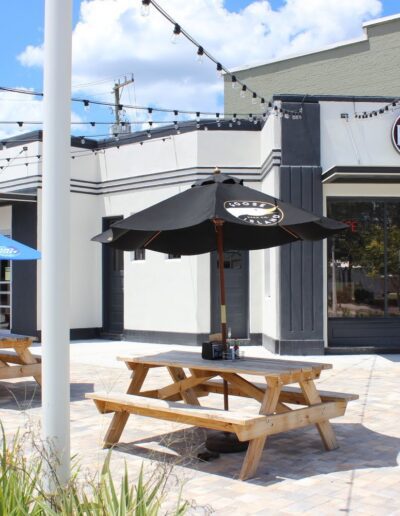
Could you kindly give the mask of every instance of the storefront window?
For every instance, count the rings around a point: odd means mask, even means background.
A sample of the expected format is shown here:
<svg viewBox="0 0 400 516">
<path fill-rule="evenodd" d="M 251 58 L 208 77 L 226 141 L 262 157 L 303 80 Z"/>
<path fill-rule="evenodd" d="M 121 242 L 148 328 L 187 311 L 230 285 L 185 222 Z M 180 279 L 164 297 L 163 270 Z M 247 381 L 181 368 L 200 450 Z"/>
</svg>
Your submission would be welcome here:
<svg viewBox="0 0 400 516">
<path fill-rule="evenodd" d="M 394 201 L 342 200 L 328 200 L 328 216 L 348 224 L 350 229 L 328 240 L 328 317 L 358 318 L 363 317 L 390 317 L 400 315 L 400 217 L 399 212 L 400 204 Z"/>
</svg>

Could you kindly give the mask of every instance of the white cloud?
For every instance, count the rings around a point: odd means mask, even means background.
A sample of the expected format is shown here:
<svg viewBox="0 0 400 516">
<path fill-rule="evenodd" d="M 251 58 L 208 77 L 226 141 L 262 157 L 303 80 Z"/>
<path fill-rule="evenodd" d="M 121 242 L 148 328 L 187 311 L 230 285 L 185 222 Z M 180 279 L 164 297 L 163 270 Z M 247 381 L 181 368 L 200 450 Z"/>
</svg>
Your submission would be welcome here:
<svg viewBox="0 0 400 516">
<path fill-rule="evenodd" d="M 140 17 L 140 2 L 129 0 L 87 0 L 81 3 L 80 19 L 73 32 L 73 83 L 78 84 L 98 81 L 107 76 L 115 77 L 132 71 L 135 76 L 135 91 L 129 100 L 143 105 L 151 104 L 173 108 L 219 110 L 222 104 L 222 82 L 217 80 L 214 65 L 205 60 L 203 64 L 196 63 L 196 48 L 183 39 L 176 46 L 169 43 L 172 27 L 152 6 L 150 17 Z M 268 1 L 254 1 L 238 13 L 229 12 L 224 6 L 223 0 L 161 0 L 161 5 L 197 40 L 226 66 L 231 67 L 266 61 L 289 54 L 309 51 L 319 47 L 360 35 L 362 22 L 379 15 L 382 9 L 381 0 L 287 0 L 283 7 L 274 11 Z M 43 48 L 29 45 L 18 58 L 24 66 L 36 66 L 42 64 Z M 81 86 L 75 91 L 91 93 L 109 92 L 112 80 L 106 85 Z"/>
</svg>

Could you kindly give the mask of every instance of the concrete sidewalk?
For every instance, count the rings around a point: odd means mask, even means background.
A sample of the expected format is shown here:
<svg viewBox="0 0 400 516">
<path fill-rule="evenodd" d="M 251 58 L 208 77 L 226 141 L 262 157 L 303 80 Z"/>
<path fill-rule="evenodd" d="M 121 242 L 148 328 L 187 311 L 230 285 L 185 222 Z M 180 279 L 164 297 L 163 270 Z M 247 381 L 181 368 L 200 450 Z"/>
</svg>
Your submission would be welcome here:
<svg viewBox="0 0 400 516">
<path fill-rule="evenodd" d="M 113 452 L 112 467 L 117 476 L 125 460 L 134 479 L 144 461 L 147 472 L 159 464 L 172 465 L 176 480 L 175 493 L 182 482 L 184 498 L 195 501 L 198 507 L 190 510 L 194 514 L 212 513 L 221 515 L 322 514 L 400 515 L 400 355 L 358 355 L 354 356 L 302 357 L 306 360 L 333 363 L 333 370 L 323 371 L 318 383 L 321 389 L 357 393 L 361 399 L 350 403 L 344 417 L 332 421 L 341 448 L 332 452 L 325 452 L 315 426 L 273 436 L 267 441 L 257 478 L 244 482 L 237 480 L 244 454 L 224 455 L 212 462 L 200 462 L 196 457 L 198 451 L 203 449 L 205 431 L 183 425 L 131 415 L 119 445 Z M 82 467 L 94 471 L 100 468 L 107 452 L 101 449 L 101 442 L 111 416 L 98 414 L 92 402 L 83 398 L 86 391 L 103 390 L 125 391 L 129 382 L 129 373 L 124 364 L 116 361 L 116 355 L 143 355 L 172 349 L 199 350 L 192 347 L 156 345 L 109 341 L 83 341 L 71 343 L 71 417 L 72 451 L 80 456 Z M 9 436 L 28 422 L 40 422 L 40 390 L 33 381 L 0 382 L 0 417 Z M 145 387 L 152 388 L 167 382 L 169 378 L 164 369 L 154 369 L 149 375 Z M 231 407 L 248 410 L 258 405 L 251 400 L 231 397 Z M 272 355 L 262 348 L 250 347 L 245 349 L 246 356 L 265 357 Z M 211 394 L 207 399 L 208 406 L 221 406 L 221 397 Z M 40 353 L 40 346 L 33 351 Z"/>
</svg>

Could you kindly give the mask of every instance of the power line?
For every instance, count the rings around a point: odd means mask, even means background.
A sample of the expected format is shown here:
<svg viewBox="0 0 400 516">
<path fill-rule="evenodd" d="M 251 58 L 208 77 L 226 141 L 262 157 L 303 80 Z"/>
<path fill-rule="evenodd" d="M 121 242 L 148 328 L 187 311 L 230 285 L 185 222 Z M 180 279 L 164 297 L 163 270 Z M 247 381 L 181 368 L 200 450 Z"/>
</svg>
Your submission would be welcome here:
<svg viewBox="0 0 400 516">
<path fill-rule="evenodd" d="M 271 101 L 267 103 L 264 97 L 251 88 L 237 77 L 237 76 L 218 60 L 202 45 L 192 36 L 170 15 L 154 0 L 142 0 L 142 15 L 148 15 L 150 6 L 151 5 L 167 20 L 173 25 L 172 40 L 176 40 L 179 36 L 183 36 L 197 48 L 197 53 L 198 59 L 202 59 L 205 56 L 215 64 L 218 76 L 222 77 L 223 73 L 230 77 L 233 89 L 241 86 L 240 96 L 245 97 L 250 94 L 253 104 L 260 102 L 262 108 L 272 107 L 272 103 Z M 292 116 L 301 116 L 302 110 L 301 107 L 298 111 L 284 109 L 282 113 Z M 229 116 L 233 115 L 231 112 Z"/>
<path fill-rule="evenodd" d="M 117 106 L 113 103 L 105 101 L 72 97 L 71 101 L 83 104 L 84 108 L 89 109 L 91 105 L 107 106 L 120 111 L 124 109 L 130 109 L 146 111 L 149 115 L 154 112 L 165 113 L 169 113 L 174 115 L 175 119 L 181 114 L 186 115 L 192 115 L 199 119 L 202 116 L 213 116 L 220 117 L 221 115 L 231 118 L 235 123 L 235 119 L 261 115 L 254 115 L 251 113 L 223 113 L 219 112 L 183 110 L 157 107 L 133 105 L 122 103 Z M 302 107 L 298 111 L 288 110 L 283 108 L 273 101 L 269 101 L 266 110 L 261 114 L 265 119 L 270 114 L 275 112 L 287 118 L 298 119 L 302 119 Z M 43 92 L 14 88 L 0 86 L 0 91 L 23 94 L 33 96 L 43 97 Z"/>
</svg>

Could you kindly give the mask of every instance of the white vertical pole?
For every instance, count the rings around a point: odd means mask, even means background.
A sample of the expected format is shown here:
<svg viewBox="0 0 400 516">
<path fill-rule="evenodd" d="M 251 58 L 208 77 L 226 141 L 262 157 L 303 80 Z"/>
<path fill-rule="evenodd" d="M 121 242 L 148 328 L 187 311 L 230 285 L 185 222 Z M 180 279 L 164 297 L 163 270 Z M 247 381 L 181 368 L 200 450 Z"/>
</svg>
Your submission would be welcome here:
<svg viewBox="0 0 400 516">
<path fill-rule="evenodd" d="M 61 485 L 65 484 L 70 476 L 70 423 L 69 348 L 69 266 L 70 230 L 69 226 L 70 210 L 70 143 L 71 93 L 72 13 L 72 0 L 45 0 L 44 86 L 43 184 L 42 229 L 42 340 L 43 351 L 42 374 L 42 407 L 43 415 L 42 424 L 44 441 L 52 462 L 52 467 Z M 54 486 L 54 478 L 49 484 Z"/>
</svg>

